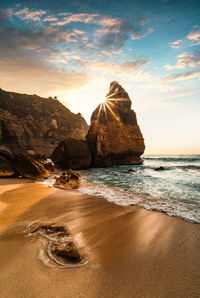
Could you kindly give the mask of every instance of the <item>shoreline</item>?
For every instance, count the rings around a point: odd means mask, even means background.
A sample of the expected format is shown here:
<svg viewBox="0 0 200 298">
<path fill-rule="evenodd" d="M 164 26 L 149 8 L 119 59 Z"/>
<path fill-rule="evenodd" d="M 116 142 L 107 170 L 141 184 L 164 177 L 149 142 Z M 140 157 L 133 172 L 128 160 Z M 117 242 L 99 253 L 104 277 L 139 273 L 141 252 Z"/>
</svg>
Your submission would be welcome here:
<svg viewBox="0 0 200 298">
<path fill-rule="evenodd" d="M 14 181 L 20 179 L 12 179 L 7 186 L 3 185 L 5 192 L 0 194 L 0 203 L 4 203 L 4 208 L 0 212 L 0 290 L 2 297 L 65 297 L 196 297 L 200 295 L 200 276 L 198 275 L 200 263 L 200 224 L 193 223 L 155 211 L 149 211 L 141 207 L 133 206 L 120 206 L 108 201 L 104 198 L 83 194 L 78 191 L 63 190 L 46 186 L 35 182 L 21 183 Z M 82 267 L 71 269 L 49 268 L 43 265 L 38 258 L 40 243 L 35 240 L 31 240 L 25 237 L 27 225 L 35 220 L 42 220 L 42 222 L 55 223 L 68 229 L 72 235 L 80 250 L 87 256 L 88 264 Z"/>
</svg>

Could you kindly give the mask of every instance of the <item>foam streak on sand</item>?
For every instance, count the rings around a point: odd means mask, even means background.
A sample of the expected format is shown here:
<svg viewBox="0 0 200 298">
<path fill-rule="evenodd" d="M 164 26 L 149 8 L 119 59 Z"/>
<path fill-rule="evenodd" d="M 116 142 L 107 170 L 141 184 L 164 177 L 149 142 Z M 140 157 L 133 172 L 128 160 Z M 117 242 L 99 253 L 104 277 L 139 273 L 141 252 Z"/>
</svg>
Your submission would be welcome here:
<svg viewBox="0 0 200 298">
<path fill-rule="evenodd" d="M 77 191 L 69 191 L 51 188 L 38 184 L 28 183 L 3 193 L 0 197 L 0 202 L 9 202 L 9 206 L 1 213 L 4 219 L 1 223 L 0 242 L 0 292 L 2 298 L 27 297 L 51 298 L 62 297 L 90 297 L 94 298 L 103 297 L 200 297 L 200 225 L 192 223 L 157 212 L 148 211 L 134 206 L 121 206 L 108 202 L 102 198 L 82 194 Z M 50 223 L 69 231 L 79 249 L 80 254 L 84 253 L 89 261 L 87 265 L 72 269 L 64 270 L 59 267 L 52 268 L 44 250 L 40 251 L 42 243 L 26 237 L 27 227 L 32 221 L 39 221 Z M 40 259 L 47 262 L 45 267 L 37 258 L 38 252 Z"/>
</svg>

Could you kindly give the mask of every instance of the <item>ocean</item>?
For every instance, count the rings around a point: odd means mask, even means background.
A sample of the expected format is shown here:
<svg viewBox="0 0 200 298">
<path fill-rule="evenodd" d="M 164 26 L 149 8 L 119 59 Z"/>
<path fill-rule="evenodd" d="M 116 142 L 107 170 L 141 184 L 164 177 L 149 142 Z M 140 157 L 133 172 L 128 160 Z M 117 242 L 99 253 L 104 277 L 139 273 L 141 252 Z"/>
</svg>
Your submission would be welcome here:
<svg viewBox="0 0 200 298">
<path fill-rule="evenodd" d="M 87 170 L 83 170 L 79 171 L 82 178 L 81 192 L 88 194 L 105 197 L 107 200 L 123 206 L 132 205 L 140 206 L 146 209 L 160 211 L 165 213 L 171 216 L 175 216 L 193 222 L 200 223 L 200 155 L 146 155 L 143 157 L 144 163 L 139 165 L 132 165 L 116 166 L 109 168 L 94 168 Z M 165 169 L 162 171 L 157 171 L 154 169 L 161 166 Z M 52 176 L 46 183 L 53 184 Z"/>
</svg>

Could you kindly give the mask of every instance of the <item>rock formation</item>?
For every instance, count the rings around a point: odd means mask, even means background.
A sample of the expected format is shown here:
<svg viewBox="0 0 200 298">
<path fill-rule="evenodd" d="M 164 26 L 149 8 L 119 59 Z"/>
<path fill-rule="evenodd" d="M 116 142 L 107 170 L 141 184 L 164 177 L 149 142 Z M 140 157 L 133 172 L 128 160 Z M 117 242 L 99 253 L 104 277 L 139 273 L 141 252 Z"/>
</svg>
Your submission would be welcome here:
<svg viewBox="0 0 200 298">
<path fill-rule="evenodd" d="M 13 167 L 10 161 L 5 158 L 1 156 L 0 157 L 0 177 L 9 177 L 14 175 L 14 171 L 15 172 Z"/>
<path fill-rule="evenodd" d="M 20 176 L 32 179 L 41 179 L 48 178 L 49 174 L 49 173 L 42 164 L 36 161 L 26 154 L 20 153 L 21 154 L 16 154 L 12 162 L 16 172 Z"/>
<path fill-rule="evenodd" d="M 0 146 L 0 177 L 8 177 L 13 176 L 15 171 L 14 170 L 12 163 L 13 156 L 11 151 L 5 147 L 4 146 Z"/>
<path fill-rule="evenodd" d="M 63 174 L 59 177 L 55 177 L 56 181 L 54 184 L 55 187 L 58 187 L 70 189 L 77 189 L 80 185 L 81 181 L 81 177 L 80 176 L 77 172 L 70 169 L 66 171 L 62 173 Z"/>
<path fill-rule="evenodd" d="M 53 151 L 51 158 L 55 164 L 64 170 L 67 169 L 82 169 L 89 168 L 91 164 L 91 156 L 90 149 L 87 142 L 84 140 L 77 139 L 72 137 L 70 137 L 59 143 L 58 147 Z"/>
<path fill-rule="evenodd" d="M 110 90 L 106 97 L 106 101 L 98 106 L 93 113 L 91 117 L 91 124 L 86 138 L 90 146 L 92 157 L 92 167 L 107 167 L 115 165 L 132 164 L 137 164 L 142 162 L 140 157 L 143 153 L 145 148 L 143 136 L 137 123 L 136 114 L 131 108 L 131 101 L 126 91 L 115 81 L 110 84 Z"/>
<path fill-rule="evenodd" d="M 59 143 L 62 140 L 69 136 L 74 136 L 81 139 L 84 139 L 89 127 L 83 117 L 79 114 L 75 114 L 71 112 L 57 100 L 52 98 L 42 98 L 36 95 L 28 95 L 11 92 L 7 92 L 0 89 L 0 146 L 2 145 L 10 149 L 15 153 L 24 152 L 34 157 L 43 158 L 48 158 Z"/>
</svg>

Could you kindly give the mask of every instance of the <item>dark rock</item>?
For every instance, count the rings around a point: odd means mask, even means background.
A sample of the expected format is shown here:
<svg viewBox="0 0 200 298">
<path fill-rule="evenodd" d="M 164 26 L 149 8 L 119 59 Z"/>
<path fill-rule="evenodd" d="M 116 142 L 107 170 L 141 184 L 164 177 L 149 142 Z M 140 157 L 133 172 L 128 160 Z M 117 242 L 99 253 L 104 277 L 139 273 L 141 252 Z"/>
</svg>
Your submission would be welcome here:
<svg viewBox="0 0 200 298">
<path fill-rule="evenodd" d="M 57 256 L 70 261 L 75 262 L 80 262 L 80 255 L 78 250 L 72 241 L 66 243 L 58 242 L 60 243 L 54 242 L 51 245 L 51 251 L 53 255 Z"/>
<path fill-rule="evenodd" d="M 136 171 L 133 169 L 129 169 L 128 172 L 131 173 Z"/>
<path fill-rule="evenodd" d="M 14 156 L 13 163 L 14 167 L 18 174 L 18 175 L 29 178 L 34 179 L 41 179 L 48 178 L 49 174 L 49 172 L 45 169 L 43 165 L 29 156 L 23 153 L 21 153 Z"/>
<path fill-rule="evenodd" d="M 60 177 L 53 177 L 57 180 L 56 181 L 54 184 L 55 187 L 62 187 L 72 189 L 76 189 L 80 186 L 81 180 L 80 176 L 77 172 L 70 169 L 71 170 L 66 170 L 65 173 L 64 171 Z"/>
<path fill-rule="evenodd" d="M 2 156 L 0 156 L 0 177 L 9 177 L 14 175 L 14 169 L 10 161 L 6 159 Z"/>
<path fill-rule="evenodd" d="M 49 162 L 46 160 L 39 160 L 39 161 L 45 168 L 47 170 L 50 172 L 54 172 L 55 170 L 54 164 L 55 163 Z"/>
<path fill-rule="evenodd" d="M 17 154 L 21 152 L 25 153 L 36 159 L 41 158 L 48 159 L 57 145 L 68 136 L 77 137 L 84 140 L 88 130 L 88 126 L 81 114 L 74 114 L 56 99 L 50 98 L 42 98 L 36 95 L 32 95 L 20 94 L 12 92 L 7 92 L 1 89 L 0 90 L 0 146 L 2 145 L 11 149 L 14 154 Z"/>
<path fill-rule="evenodd" d="M 7 160 L 12 161 L 13 157 L 13 155 L 12 151 L 8 148 L 4 146 L 0 146 L 0 156 L 5 158 Z"/>
<path fill-rule="evenodd" d="M 162 171 L 166 169 L 162 166 L 155 168 L 156 171 Z"/>
<path fill-rule="evenodd" d="M 91 156 L 90 149 L 87 142 L 86 141 L 70 137 L 59 143 L 58 148 L 56 148 L 52 154 L 51 158 L 57 167 L 58 166 L 62 168 L 60 169 L 82 169 L 89 168 L 91 164 Z"/>
<path fill-rule="evenodd" d="M 92 157 L 92 167 L 107 167 L 115 165 L 132 164 L 138 164 L 142 162 L 140 157 L 144 152 L 145 146 L 143 136 L 137 123 L 136 114 L 131 108 L 131 101 L 126 91 L 115 81 L 110 84 L 110 89 L 106 101 L 98 106 L 91 116 L 91 124 L 86 138 L 90 146 Z"/>
</svg>

